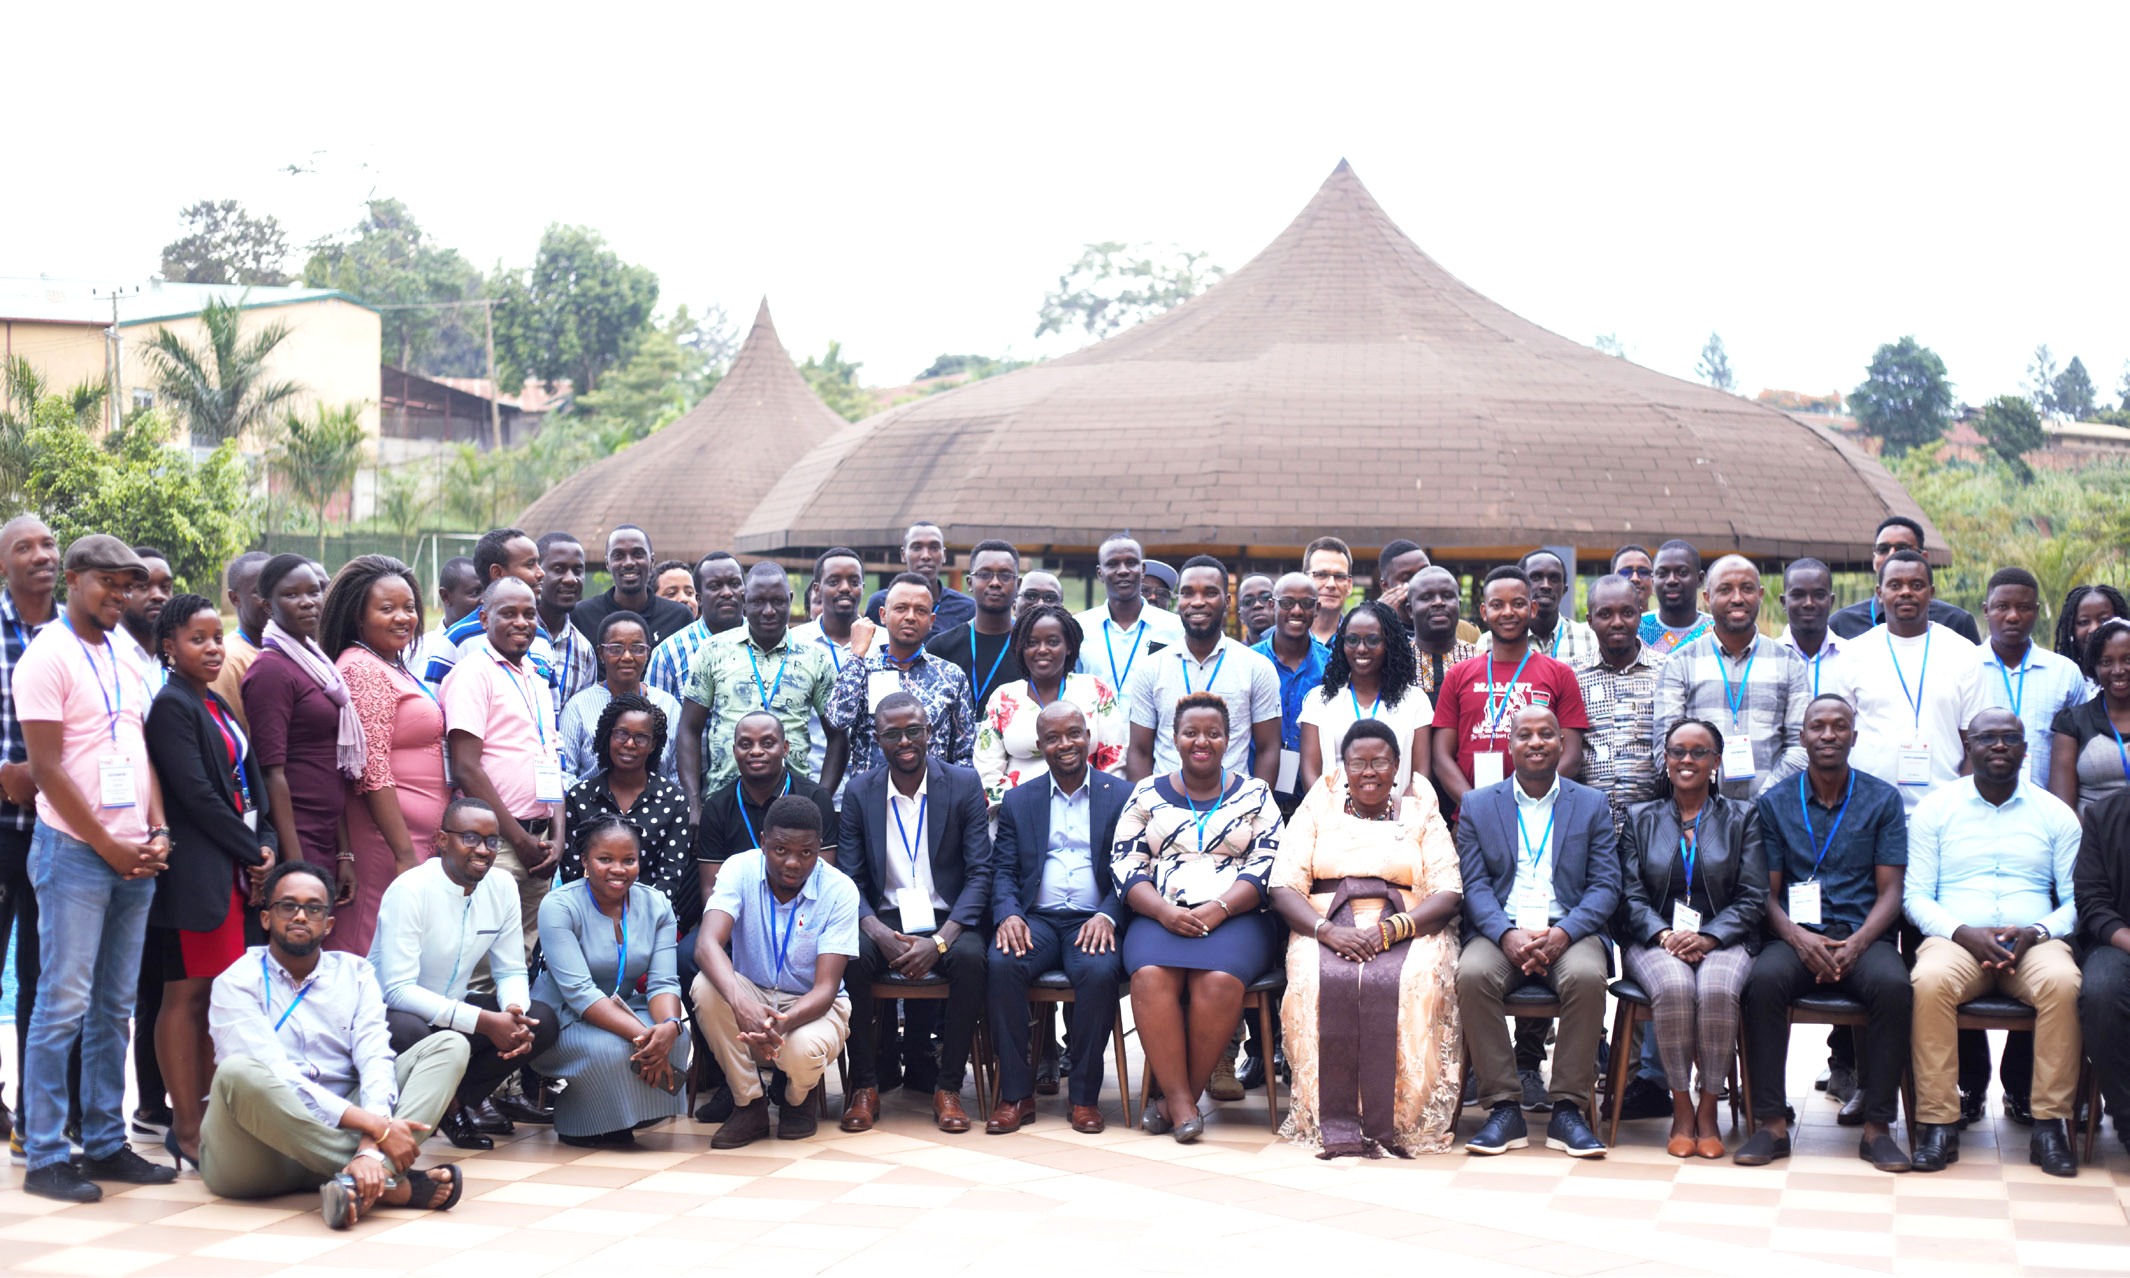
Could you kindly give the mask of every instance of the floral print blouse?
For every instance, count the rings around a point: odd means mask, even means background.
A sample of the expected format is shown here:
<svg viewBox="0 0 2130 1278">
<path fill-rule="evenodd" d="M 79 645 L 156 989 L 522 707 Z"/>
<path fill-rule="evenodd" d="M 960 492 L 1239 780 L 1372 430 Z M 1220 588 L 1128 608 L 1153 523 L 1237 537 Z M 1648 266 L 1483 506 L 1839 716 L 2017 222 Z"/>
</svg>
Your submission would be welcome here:
<svg viewBox="0 0 2130 1278">
<path fill-rule="evenodd" d="M 1258 890 L 1260 908 L 1269 898 L 1267 886 L 1279 848 L 1282 823 L 1271 788 L 1257 778 L 1230 773 L 1222 796 L 1207 807 L 1197 805 L 1182 791 L 1174 774 L 1155 775 L 1137 783 L 1117 824 L 1111 863 L 1119 894 L 1126 896 L 1137 882 L 1150 882 L 1168 901 L 1187 907 L 1203 904 L 1224 893 L 1239 879 L 1251 882 Z"/>
<path fill-rule="evenodd" d="M 1038 747 L 1036 722 L 1046 703 L 1036 701 L 1026 679 L 1000 686 L 990 694 L 987 711 L 980 720 L 972 761 L 981 779 L 989 808 L 995 813 L 1007 789 L 1047 776 L 1048 764 Z M 1060 695 L 1081 709 L 1089 729 L 1088 751 L 1090 767 L 1122 776 L 1130 727 L 1113 689 L 1093 674 L 1074 673 L 1067 676 Z"/>
</svg>

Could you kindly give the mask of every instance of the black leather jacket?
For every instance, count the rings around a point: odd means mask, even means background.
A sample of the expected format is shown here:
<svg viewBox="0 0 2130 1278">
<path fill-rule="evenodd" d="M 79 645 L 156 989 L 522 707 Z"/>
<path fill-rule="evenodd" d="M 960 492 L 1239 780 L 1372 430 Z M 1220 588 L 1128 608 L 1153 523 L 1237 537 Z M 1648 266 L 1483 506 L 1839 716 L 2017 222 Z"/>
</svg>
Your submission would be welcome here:
<svg viewBox="0 0 2130 1278">
<path fill-rule="evenodd" d="M 1755 954 L 1761 946 L 1769 881 L 1756 805 L 1711 793 L 1699 818 L 1693 887 L 1696 906 L 1703 914 L 1700 930 L 1726 947 L 1741 946 Z M 1619 843 L 1625 892 L 1613 929 L 1615 939 L 1624 946 L 1647 946 L 1671 926 L 1671 906 L 1684 882 L 1685 866 L 1680 852 L 1681 826 L 1673 802 L 1667 798 L 1630 805 Z"/>
</svg>

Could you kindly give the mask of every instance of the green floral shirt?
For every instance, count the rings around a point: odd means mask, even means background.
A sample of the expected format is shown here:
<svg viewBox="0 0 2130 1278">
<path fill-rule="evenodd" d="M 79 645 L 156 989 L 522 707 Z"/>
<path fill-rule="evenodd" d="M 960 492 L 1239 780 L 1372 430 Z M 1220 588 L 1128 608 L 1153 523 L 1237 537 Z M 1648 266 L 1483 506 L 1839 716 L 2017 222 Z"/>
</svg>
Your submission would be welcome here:
<svg viewBox="0 0 2130 1278">
<path fill-rule="evenodd" d="M 702 788 L 705 795 L 738 776 L 732 748 L 738 720 L 765 705 L 784 725 L 791 768 L 810 775 L 811 717 L 825 714 L 836 675 L 826 652 L 817 644 L 794 642 L 788 632 L 775 648 L 765 651 L 755 645 L 747 628 L 741 627 L 713 637 L 696 651 L 685 690 L 686 699 L 709 710 L 704 743 Z"/>
</svg>

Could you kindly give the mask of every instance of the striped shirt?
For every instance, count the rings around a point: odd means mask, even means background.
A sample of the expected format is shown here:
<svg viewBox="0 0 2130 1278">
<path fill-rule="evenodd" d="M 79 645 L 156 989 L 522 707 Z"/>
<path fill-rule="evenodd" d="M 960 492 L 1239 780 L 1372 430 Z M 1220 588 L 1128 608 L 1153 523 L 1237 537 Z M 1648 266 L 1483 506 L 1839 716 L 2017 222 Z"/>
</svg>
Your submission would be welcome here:
<svg viewBox="0 0 2130 1278">
<path fill-rule="evenodd" d="M 27 763 L 26 741 L 17 713 L 13 690 L 14 672 L 31 640 L 57 619 L 58 609 L 55 601 L 52 616 L 42 623 L 32 626 L 24 623 L 10 592 L 0 588 L 0 619 L 5 621 L 5 634 L 0 636 L 0 743 L 4 743 L 6 762 Z M 18 807 L 0 796 L 0 827 L 27 833 L 32 830 L 35 820 L 35 809 Z"/>
<path fill-rule="evenodd" d="M 1748 799 L 1806 767 L 1806 756 L 1800 740 L 1805 710 L 1811 699 L 1809 668 L 1791 648 L 1756 632 L 1742 657 L 1734 659 L 1721 648 L 1713 630 L 1689 642 L 1667 658 L 1659 679 L 1651 732 L 1653 749 L 1661 751 L 1664 734 L 1682 718 L 1700 718 L 1716 725 L 1727 740 L 1742 731 L 1752 742 L 1753 768 L 1751 777 L 1724 777 L 1720 792 L 1734 799 Z"/>
<path fill-rule="evenodd" d="M 1616 833 L 1624 824 L 1627 806 L 1654 798 L 1660 767 L 1652 733 L 1657 683 L 1666 659 L 1644 643 L 1625 667 L 1615 670 L 1596 655 L 1575 666 L 1590 724 L 1584 735 L 1582 783 L 1604 793 L 1611 808 Z"/>
</svg>

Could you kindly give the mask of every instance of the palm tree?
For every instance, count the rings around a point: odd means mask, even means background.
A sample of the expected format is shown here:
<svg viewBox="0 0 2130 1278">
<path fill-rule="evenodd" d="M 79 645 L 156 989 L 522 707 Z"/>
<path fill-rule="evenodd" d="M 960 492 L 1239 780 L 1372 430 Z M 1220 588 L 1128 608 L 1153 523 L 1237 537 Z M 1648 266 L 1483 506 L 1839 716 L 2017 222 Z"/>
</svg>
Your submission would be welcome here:
<svg viewBox="0 0 2130 1278">
<path fill-rule="evenodd" d="M 411 561 L 410 550 L 423 522 L 436 502 L 436 497 L 416 471 L 404 469 L 378 474 L 376 511 L 399 538 L 402 561 Z"/>
<path fill-rule="evenodd" d="M 365 436 L 360 418 L 363 405 L 351 403 L 335 408 L 319 404 L 308 418 L 292 411 L 282 421 L 281 436 L 268 461 L 273 473 L 285 481 L 293 495 L 314 512 L 318 527 L 320 562 L 324 560 L 327 531 L 327 509 L 352 485 L 360 467 Z"/>
<path fill-rule="evenodd" d="M 216 299 L 206 304 L 199 316 L 206 342 L 194 348 L 168 328 L 158 329 L 145 349 L 155 395 L 188 430 L 194 445 L 210 447 L 268 425 L 275 411 L 285 406 L 304 389 L 294 381 L 269 379 L 266 366 L 272 353 L 291 333 L 289 326 L 276 320 L 245 334 L 241 303 Z"/>
</svg>

